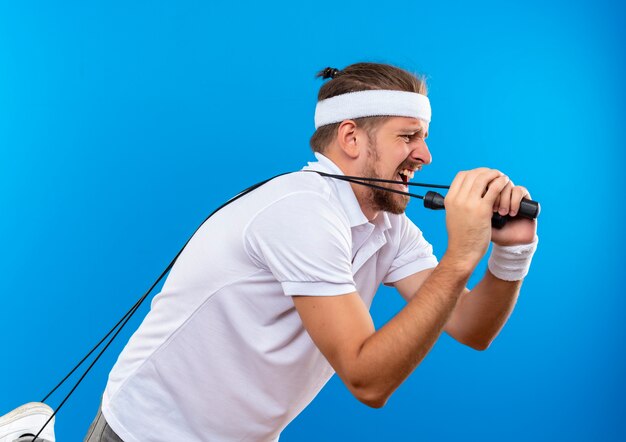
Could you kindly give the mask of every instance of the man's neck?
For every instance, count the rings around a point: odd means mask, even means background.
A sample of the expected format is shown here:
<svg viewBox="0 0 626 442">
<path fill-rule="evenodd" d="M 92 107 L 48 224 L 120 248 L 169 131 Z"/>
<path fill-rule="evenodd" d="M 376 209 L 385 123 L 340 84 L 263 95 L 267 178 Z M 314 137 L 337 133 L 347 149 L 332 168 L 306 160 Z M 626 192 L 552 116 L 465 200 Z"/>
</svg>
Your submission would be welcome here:
<svg viewBox="0 0 626 442">
<path fill-rule="evenodd" d="M 371 192 L 367 186 L 360 184 L 351 183 L 350 184 L 353 192 L 359 204 L 361 210 L 365 217 L 371 222 L 375 220 L 380 212 L 380 211 L 373 208 L 371 204 Z M 355 163 L 347 163 L 335 155 L 328 153 L 322 154 L 335 164 L 341 171 L 344 175 L 353 176 L 361 176 L 360 170 L 357 170 Z"/>
</svg>

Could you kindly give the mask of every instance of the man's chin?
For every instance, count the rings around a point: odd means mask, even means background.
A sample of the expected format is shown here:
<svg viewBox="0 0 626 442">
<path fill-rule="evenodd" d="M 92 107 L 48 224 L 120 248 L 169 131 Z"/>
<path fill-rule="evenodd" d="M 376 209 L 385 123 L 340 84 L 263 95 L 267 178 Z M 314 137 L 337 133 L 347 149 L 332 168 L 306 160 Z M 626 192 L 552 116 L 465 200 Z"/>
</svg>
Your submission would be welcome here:
<svg viewBox="0 0 626 442">
<path fill-rule="evenodd" d="M 406 207 L 403 208 L 392 208 L 389 210 L 383 210 L 386 212 L 391 214 L 400 215 L 406 212 Z"/>
<path fill-rule="evenodd" d="M 373 206 L 377 208 L 378 211 L 382 211 L 394 214 L 402 214 L 404 213 L 409 202 L 409 198 L 408 196 L 392 194 L 389 192 L 373 189 Z"/>
<path fill-rule="evenodd" d="M 409 201 L 400 204 L 396 204 L 385 206 L 387 207 L 382 208 L 383 211 L 393 214 L 398 215 L 405 213 Z"/>
</svg>

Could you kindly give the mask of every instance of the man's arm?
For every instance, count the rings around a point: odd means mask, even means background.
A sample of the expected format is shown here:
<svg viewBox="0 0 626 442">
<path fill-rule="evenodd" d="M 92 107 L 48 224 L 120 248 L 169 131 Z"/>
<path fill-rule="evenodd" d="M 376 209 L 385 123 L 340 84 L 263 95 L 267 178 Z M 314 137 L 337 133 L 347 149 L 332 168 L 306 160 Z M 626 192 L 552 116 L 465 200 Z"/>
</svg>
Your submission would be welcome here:
<svg viewBox="0 0 626 442">
<path fill-rule="evenodd" d="M 462 269 L 452 260 L 444 256 L 438 266 L 419 289 L 415 297 L 393 318 L 376 332 L 371 317 L 357 292 L 329 297 L 305 296 L 294 296 L 293 301 L 307 331 L 317 346 L 355 397 L 371 407 L 382 407 L 396 388 L 401 384 L 422 360 L 434 345 L 463 291 L 471 272 Z"/>
<path fill-rule="evenodd" d="M 399 313 L 379 330 L 375 331 L 369 313 L 357 293 L 330 297 L 292 296 L 294 304 L 310 336 L 349 389 L 359 400 L 373 407 L 382 407 L 393 392 L 422 360 L 435 343 L 453 311 L 474 268 L 486 252 L 491 235 L 490 221 L 493 203 L 509 180 L 498 171 L 482 168 L 472 171 L 459 173 L 453 181 L 445 199 L 448 236 L 448 249 L 439 264 L 418 290 L 416 294 Z"/>
<path fill-rule="evenodd" d="M 465 288 L 444 328 L 446 332 L 458 341 L 477 350 L 486 350 L 498 334 L 510 316 L 517 301 L 523 280 L 507 281 L 497 278 L 488 269 L 484 277 L 471 291 Z M 509 245 L 530 243 L 536 235 L 536 220 L 512 219 L 501 229 L 491 229 L 491 240 L 494 244 Z M 522 198 L 531 196 L 525 188 L 509 182 L 497 197 L 492 210 L 505 214 L 515 215 L 519 209 Z M 393 284 L 404 298 L 408 301 L 418 294 L 418 289 L 433 269 L 429 269 L 410 276 Z"/>
<path fill-rule="evenodd" d="M 487 270 L 482 280 L 471 290 L 464 288 L 454 309 L 445 325 L 443 330 L 459 342 L 477 350 L 486 350 L 503 327 L 513 310 L 517 301 L 522 281 L 504 281 L 495 277 Z M 418 294 L 418 289 L 426 278 L 432 273 L 433 269 L 428 269 L 398 281 L 394 285 L 404 299 L 408 302 Z"/>
</svg>

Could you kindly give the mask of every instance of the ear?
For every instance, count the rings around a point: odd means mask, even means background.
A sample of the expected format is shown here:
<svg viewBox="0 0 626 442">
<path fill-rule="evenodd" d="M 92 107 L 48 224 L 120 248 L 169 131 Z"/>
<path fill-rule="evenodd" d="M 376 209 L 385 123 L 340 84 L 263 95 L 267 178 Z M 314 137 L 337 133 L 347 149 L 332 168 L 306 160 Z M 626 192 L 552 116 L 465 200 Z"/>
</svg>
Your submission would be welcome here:
<svg viewBox="0 0 626 442">
<path fill-rule="evenodd" d="M 344 154 L 353 159 L 356 159 L 359 155 L 361 149 L 364 145 L 362 141 L 362 136 L 361 131 L 357 129 L 356 123 L 352 120 L 344 120 L 339 126 L 337 132 L 337 142 Z"/>
</svg>

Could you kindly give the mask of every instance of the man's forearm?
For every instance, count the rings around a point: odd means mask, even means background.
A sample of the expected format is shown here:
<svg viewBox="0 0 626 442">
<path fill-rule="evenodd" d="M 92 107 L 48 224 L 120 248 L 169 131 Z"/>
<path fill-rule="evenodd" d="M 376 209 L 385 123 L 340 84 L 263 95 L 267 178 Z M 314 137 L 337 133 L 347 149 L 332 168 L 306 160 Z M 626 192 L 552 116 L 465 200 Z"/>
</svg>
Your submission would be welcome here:
<svg viewBox="0 0 626 442">
<path fill-rule="evenodd" d="M 363 385 L 375 390 L 372 396 L 379 402 L 384 402 L 391 394 L 408 376 L 429 352 L 440 335 L 458 300 L 464 289 L 471 272 L 460 271 L 459 267 L 444 257 L 415 295 L 399 313 L 364 342 L 358 354 L 356 379 Z"/>
<path fill-rule="evenodd" d="M 498 334 L 508 319 L 515 306 L 519 294 L 522 281 L 506 281 L 496 278 L 488 269 L 481 281 L 470 291 L 463 294 L 458 301 L 454 311 L 450 318 L 449 333 L 462 342 L 474 348 L 481 350 L 486 349 Z"/>
</svg>

